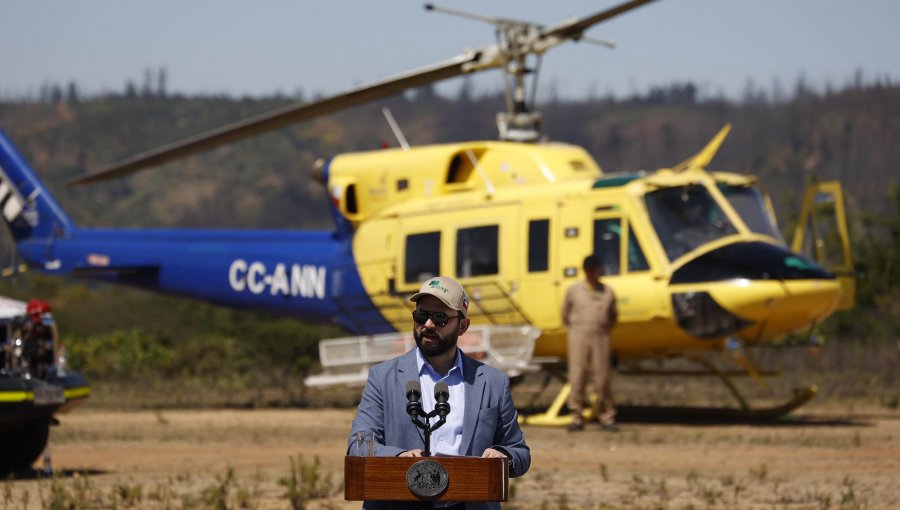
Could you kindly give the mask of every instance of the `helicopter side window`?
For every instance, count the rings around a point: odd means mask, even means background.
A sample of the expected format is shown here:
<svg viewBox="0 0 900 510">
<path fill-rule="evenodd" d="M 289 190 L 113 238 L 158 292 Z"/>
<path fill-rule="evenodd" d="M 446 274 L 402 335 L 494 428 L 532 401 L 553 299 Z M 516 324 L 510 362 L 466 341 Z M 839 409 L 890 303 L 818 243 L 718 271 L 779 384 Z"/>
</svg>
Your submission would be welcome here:
<svg viewBox="0 0 900 510">
<path fill-rule="evenodd" d="M 528 241 L 528 272 L 540 272 L 547 271 L 549 267 L 549 220 L 544 219 L 532 220 L 529 222 Z"/>
<path fill-rule="evenodd" d="M 356 184 L 351 184 L 347 186 L 345 194 L 346 198 L 345 199 L 346 209 L 347 213 L 352 214 L 356 214 L 359 212 L 356 197 Z"/>
<path fill-rule="evenodd" d="M 628 272 L 635 272 L 649 270 L 649 266 L 643 251 L 634 234 L 634 232 L 629 225 L 628 248 L 627 246 Z"/>
<path fill-rule="evenodd" d="M 645 195 L 645 201 L 652 224 L 669 259 L 673 260 L 707 243 L 738 232 L 704 186 L 698 184 L 693 185 L 665 188 L 650 192 Z"/>
<path fill-rule="evenodd" d="M 621 219 L 617 218 L 609 219 L 596 219 L 594 222 L 594 255 L 599 257 L 603 266 L 604 274 L 608 276 L 620 274 L 620 253 L 621 231 Z"/>
<path fill-rule="evenodd" d="M 493 275 L 498 273 L 498 239 L 499 229 L 497 225 L 459 229 L 457 235 L 456 266 L 456 273 L 458 277 L 469 277 L 485 275 Z"/>
<path fill-rule="evenodd" d="M 415 234 L 407 236 L 405 252 L 405 281 L 409 284 L 417 283 L 440 274 L 440 232 L 428 232 L 430 233 Z"/>
</svg>

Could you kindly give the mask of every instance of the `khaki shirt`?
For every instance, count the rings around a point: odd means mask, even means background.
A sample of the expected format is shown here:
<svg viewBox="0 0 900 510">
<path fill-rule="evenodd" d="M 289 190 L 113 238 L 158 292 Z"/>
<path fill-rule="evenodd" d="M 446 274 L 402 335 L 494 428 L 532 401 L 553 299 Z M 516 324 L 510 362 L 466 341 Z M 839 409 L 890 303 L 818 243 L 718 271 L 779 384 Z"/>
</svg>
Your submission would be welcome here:
<svg viewBox="0 0 900 510">
<path fill-rule="evenodd" d="M 609 331 L 615 324 L 617 320 L 617 310 L 615 296 L 611 288 L 605 284 L 598 290 L 585 281 L 581 281 L 570 286 L 566 294 L 562 309 L 562 321 L 566 327 L 572 329 Z"/>
</svg>

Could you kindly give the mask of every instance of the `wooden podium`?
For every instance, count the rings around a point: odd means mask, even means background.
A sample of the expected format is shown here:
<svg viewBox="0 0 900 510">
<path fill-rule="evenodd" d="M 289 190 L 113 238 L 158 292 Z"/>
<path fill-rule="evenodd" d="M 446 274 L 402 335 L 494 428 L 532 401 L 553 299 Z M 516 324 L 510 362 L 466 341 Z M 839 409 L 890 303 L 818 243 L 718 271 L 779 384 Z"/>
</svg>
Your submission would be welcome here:
<svg viewBox="0 0 900 510">
<path fill-rule="evenodd" d="M 471 501 L 506 502 L 508 498 L 509 460 L 504 458 L 449 457 L 373 457 L 345 456 L 345 499 L 351 501 L 375 500 L 390 501 Z M 435 466 L 427 462 L 439 463 L 446 475 L 445 488 L 432 496 L 422 496 L 412 492 L 413 477 L 423 472 L 430 477 Z M 412 469 L 413 465 L 426 460 Z"/>
</svg>

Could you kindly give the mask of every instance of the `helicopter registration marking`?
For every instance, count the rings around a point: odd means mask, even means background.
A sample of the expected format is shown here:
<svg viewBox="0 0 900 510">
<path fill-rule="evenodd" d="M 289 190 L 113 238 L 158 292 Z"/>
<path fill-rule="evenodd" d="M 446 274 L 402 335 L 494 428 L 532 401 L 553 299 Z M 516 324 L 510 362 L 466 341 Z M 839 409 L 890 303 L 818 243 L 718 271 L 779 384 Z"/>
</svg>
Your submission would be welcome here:
<svg viewBox="0 0 900 510">
<path fill-rule="evenodd" d="M 270 275 L 264 263 L 257 261 L 249 263 L 242 259 L 236 259 L 231 264 L 229 271 L 229 282 L 232 289 L 238 292 L 248 291 L 254 294 L 261 294 L 267 291 L 272 295 L 298 296 L 306 298 L 325 299 L 326 268 L 321 266 L 294 264 L 288 269 L 287 264 L 277 263 Z"/>
</svg>

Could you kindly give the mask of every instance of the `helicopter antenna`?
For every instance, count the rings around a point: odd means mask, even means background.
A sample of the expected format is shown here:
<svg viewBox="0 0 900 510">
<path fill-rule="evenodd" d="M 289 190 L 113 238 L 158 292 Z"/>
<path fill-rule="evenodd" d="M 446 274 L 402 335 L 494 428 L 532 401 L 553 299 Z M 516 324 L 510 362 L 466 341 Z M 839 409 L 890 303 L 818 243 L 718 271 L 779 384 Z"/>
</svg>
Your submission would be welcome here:
<svg viewBox="0 0 900 510">
<path fill-rule="evenodd" d="M 397 123 L 388 107 L 383 107 L 382 111 L 394 135 L 397 139 L 400 145 L 404 151 L 409 150 L 410 146 Z"/>
</svg>

